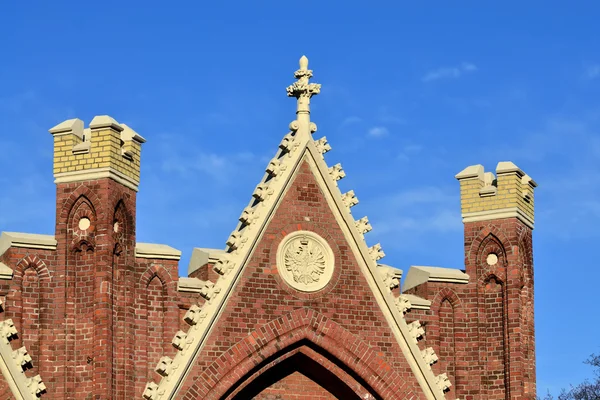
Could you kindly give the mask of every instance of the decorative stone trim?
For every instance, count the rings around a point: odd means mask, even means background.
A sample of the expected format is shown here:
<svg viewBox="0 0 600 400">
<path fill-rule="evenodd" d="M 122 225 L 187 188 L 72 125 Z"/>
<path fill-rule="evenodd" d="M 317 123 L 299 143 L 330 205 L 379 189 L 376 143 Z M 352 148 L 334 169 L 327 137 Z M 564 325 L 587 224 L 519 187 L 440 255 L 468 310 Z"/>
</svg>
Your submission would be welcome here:
<svg viewBox="0 0 600 400">
<path fill-rule="evenodd" d="M 162 244 L 144 243 L 137 243 L 135 249 L 135 257 L 141 258 L 152 259 L 158 259 L 179 260 L 181 257 L 181 251 L 167 245 Z"/>
<path fill-rule="evenodd" d="M 369 222 L 368 217 L 365 216 L 355 222 L 356 224 L 357 229 L 361 235 L 365 235 L 364 234 L 369 232 L 372 230 L 372 226 Z"/>
<path fill-rule="evenodd" d="M 4 263 L 0 262 L 0 280 L 10 280 L 14 277 L 13 276 L 14 271 Z"/>
<path fill-rule="evenodd" d="M 199 289 L 201 294 L 210 299 L 186 315 L 186 319 L 195 323 L 185 332 L 180 330 L 171 343 L 179 350 L 173 359 L 174 368 L 168 377 L 163 377 L 158 385 L 152 382 L 145 387 L 144 398 L 154 400 L 171 400 L 177 397 L 177 393 L 211 331 L 213 325 L 226 303 L 242 273 L 271 216 L 275 211 L 301 162 L 306 160 L 315 174 L 317 180 L 344 233 L 366 279 L 409 365 L 424 392 L 425 398 L 439 400 L 444 398 L 437 385 L 430 367 L 425 363 L 408 325 L 395 305 L 393 297 L 378 276 L 376 260 L 384 256 L 379 245 L 368 248 L 349 211 L 350 207 L 358 202 L 353 193 L 344 201 L 336 182 L 345 174 L 339 164 L 329 168 L 311 135 L 316 131 L 316 125 L 310 121 L 309 99 L 321 89 L 308 83 L 309 73 L 307 69 L 307 59 L 303 57 L 296 75 L 299 80 L 288 89 L 288 94 L 297 98 L 297 119 L 290 124 L 291 131 L 279 145 L 279 161 L 286 164 L 287 168 L 275 179 L 269 179 L 269 175 L 257 187 L 249 206 L 253 212 L 258 212 L 258 217 L 250 224 L 240 221 L 237 231 L 242 230 L 248 244 L 227 254 L 226 258 L 232 265 L 228 273 L 219 276 L 218 280 Z M 196 314 L 203 316 L 196 320 Z"/>
<path fill-rule="evenodd" d="M 510 207 L 508 208 L 502 208 L 498 209 L 474 212 L 464 213 L 461 214 L 463 223 L 510 218 L 516 218 L 532 229 L 534 229 L 534 221 L 518 207 Z"/>
<path fill-rule="evenodd" d="M 380 242 L 369 248 L 369 253 L 371 257 L 374 261 L 377 261 L 385 257 L 385 253 L 383 251 Z"/>
<path fill-rule="evenodd" d="M 441 374 L 436 377 L 436 381 L 438 386 L 442 392 L 447 392 L 450 388 L 452 385 L 446 373 L 442 373 L 444 374 Z"/>
<path fill-rule="evenodd" d="M 318 151 L 322 154 L 324 154 L 332 150 L 332 148 L 329 144 L 325 136 L 320 139 L 315 141 L 315 145 Z"/>
<path fill-rule="evenodd" d="M 411 294 L 405 294 L 402 294 L 402 297 L 406 298 L 410 303 L 412 307 L 411 308 L 413 309 L 430 310 L 432 302 L 431 301 L 415 295 Z"/>
<path fill-rule="evenodd" d="M 412 305 L 408 298 L 404 295 L 401 295 L 395 299 L 395 304 L 399 312 L 403 314 L 407 313 L 412 307 Z"/>
<path fill-rule="evenodd" d="M 0 236 L 0 256 L 4 254 L 10 247 L 25 248 L 47 250 L 56 250 L 57 242 L 53 235 L 31 234 L 27 233 L 9 232 L 3 232 Z"/>
<path fill-rule="evenodd" d="M 280 275 L 286 283 L 295 289 L 304 292 L 314 292 L 323 289 L 329 282 L 333 276 L 334 268 L 334 255 L 332 250 L 326 240 L 314 232 L 301 230 L 290 233 L 280 242 L 277 252 L 277 268 Z"/>
<path fill-rule="evenodd" d="M 359 201 L 352 189 L 341 196 L 342 200 L 349 212 L 350 208 L 358 204 L 360 202 Z"/>
<path fill-rule="evenodd" d="M 424 361 L 430 366 L 436 363 L 439 359 L 432 347 L 429 347 L 421 351 Z"/>
<path fill-rule="evenodd" d="M 39 374 L 30 378 L 25 375 L 25 369 L 32 364 L 32 359 L 25 347 L 13 350 L 10 342 L 17 336 L 17 331 L 12 320 L 8 319 L 0 322 L 0 370 L 12 393 L 16 399 L 31 400 L 38 400 L 40 396 L 45 393 L 46 388 Z M 0 302 L 0 310 L 2 310 L 2 302 Z"/>
<path fill-rule="evenodd" d="M 467 284 L 469 280 L 469 275 L 460 270 L 456 269 L 436 267 L 420 266 L 411 266 L 408 272 L 402 288 L 403 293 L 404 292 L 417 286 L 427 282 L 444 282 L 460 284 Z"/>
<path fill-rule="evenodd" d="M 400 282 L 403 272 L 402 270 L 395 268 L 382 264 L 377 264 L 377 270 L 385 286 L 389 288 L 389 292 L 395 288 L 399 287 Z"/>
<path fill-rule="evenodd" d="M 341 165 L 341 163 L 339 163 L 329 168 L 329 172 L 331 176 L 334 181 L 338 181 L 344 178 L 346 175 Z"/>
<path fill-rule="evenodd" d="M 56 184 L 63 183 L 78 182 L 108 178 L 112 179 L 121 184 L 137 192 L 138 190 L 139 180 L 133 179 L 111 167 L 106 167 L 102 168 L 94 168 L 76 171 L 57 173 L 53 176 L 55 177 L 54 183 Z"/>
<path fill-rule="evenodd" d="M 421 325 L 419 321 L 418 320 L 412 322 L 408 324 L 409 333 L 410 333 L 413 339 L 415 344 L 417 344 L 420 339 L 422 339 L 422 338 L 425 333 L 425 332 Z"/>
</svg>

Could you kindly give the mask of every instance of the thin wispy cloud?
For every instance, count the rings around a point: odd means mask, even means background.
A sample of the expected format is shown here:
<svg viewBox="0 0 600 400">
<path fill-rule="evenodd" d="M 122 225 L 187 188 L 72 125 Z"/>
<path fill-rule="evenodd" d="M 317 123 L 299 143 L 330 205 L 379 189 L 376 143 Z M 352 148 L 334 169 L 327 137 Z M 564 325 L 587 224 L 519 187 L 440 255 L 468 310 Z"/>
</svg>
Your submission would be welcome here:
<svg viewBox="0 0 600 400">
<path fill-rule="evenodd" d="M 423 76 L 422 81 L 425 82 L 430 82 L 442 79 L 455 79 L 459 78 L 463 75 L 475 72 L 479 69 L 475 64 L 464 62 L 459 65 L 448 67 L 442 67 L 428 72 Z"/>
<path fill-rule="evenodd" d="M 600 64 L 595 64 L 587 67 L 585 73 L 586 78 L 591 79 L 595 79 L 599 77 L 600 77 Z"/>
<path fill-rule="evenodd" d="M 371 128 L 370 128 L 368 132 L 368 136 L 373 137 L 381 137 L 386 136 L 389 134 L 389 130 L 385 127 L 381 126 L 376 126 Z"/>
</svg>

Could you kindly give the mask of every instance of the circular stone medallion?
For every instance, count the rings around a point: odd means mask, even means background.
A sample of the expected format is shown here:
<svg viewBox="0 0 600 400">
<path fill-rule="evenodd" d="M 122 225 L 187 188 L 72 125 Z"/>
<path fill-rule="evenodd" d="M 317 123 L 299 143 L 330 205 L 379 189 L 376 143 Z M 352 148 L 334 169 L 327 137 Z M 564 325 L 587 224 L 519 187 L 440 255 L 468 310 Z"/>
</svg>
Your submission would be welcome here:
<svg viewBox="0 0 600 400">
<path fill-rule="evenodd" d="M 306 231 L 295 231 L 284 237 L 278 248 L 277 255 L 277 267 L 280 275 L 288 285 L 300 291 L 307 292 L 314 292 L 323 288 L 328 284 L 332 277 L 334 269 L 334 257 L 333 252 L 327 242 L 321 237 L 314 232 Z"/>
</svg>

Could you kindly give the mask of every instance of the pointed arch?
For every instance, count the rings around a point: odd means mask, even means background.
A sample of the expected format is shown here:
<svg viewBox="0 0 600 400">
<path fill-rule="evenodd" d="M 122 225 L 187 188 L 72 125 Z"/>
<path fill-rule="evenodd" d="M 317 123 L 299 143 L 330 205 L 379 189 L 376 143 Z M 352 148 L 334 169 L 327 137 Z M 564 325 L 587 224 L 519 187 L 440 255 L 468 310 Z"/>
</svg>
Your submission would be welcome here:
<svg viewBox="0 0 600 400">
<path fill-rule="evenodd" d="M 375 398 L 394 400 L 407 399 L 416 394 L 406 389 L 407 383 L 385 359 L 358 336 L 352 333 L 332 320 L 312 309 L 300 308 L 267 324 L 252 332 L 248 336 L 226 351 L 198 375 L 190 389 L 185 393 L 180 393 L 181 398 L 188 398 L 187 394 L 194 393 L 206 400 L 221 399 L 234 391 L 233 387 L 240 384 L 238 377 L 247 377 L 256 372 L 256 367 L 269 360 L 275 365 L 281 356 L 304 343 L 310 343 L 313 348 L 317 348 L 334 363 L 359 382 L 363 382 L 365 389 L 370 391 Z"/>
<path fill-rule="evenodd" d="M 135 344 L 136 359 L 141 361 L 135 364 L 137 392 L 142 392 L 145 382 L 158 376 L 154 370 L 156 361 L 171 350 L 170 344 L 173 327 L 179 327 L 179 317 L 178 310 L 174 307 L 173 300 L 178 297 L 174 291 L 175 283 L 167 270 L 159 264 L 151 264 L 141 276 L 138 282 L 138 294 L 135 300 L 139 302 L 137 306 Z"/>
<path fill-rule="evenodd" d="M 100 200 L 95 192 L 90 189 L 89 187 L 82 183 L 72 192 L 63 204 L 61 208 L 58 212 L 59 220 L 67 221 L 75 204 L 82 198 L 84 198 L 90 203 L 91 207 L 95 214 L 97 213 L 98 219 L 103 220 L 104 218 L 104 214 L 102 208 L 96 208 L 100 204 Z"/>
<path fill-rule="evenodd" d="M 11 292 L 10 300 L 12 301 L 11 309 L 14 309 L 17 325 L 19 336 L 17 346 L 25 346 L 33 360 L 32 365 L 33 373 L 37 374 L 40 367 L 40 355 L 42 332 L 42 320 L 47 301 L 44 297 L 44 292 L 43 288 L 50 279 L 50 273 L 45 263 L 36 255 L 27 255 L 20 260 L 16 265 L 14 271 L 13 282 L 14 288 Z"/>
<path fill-rule="evenodd" d="M 475 255 L 475 262 L 478 267 L 477 270 L 480 279 L 492 273 L 493 274 L 502 277 L 503 281 L 506 277 L 506 268 L 508 264 L 508 259 L 507 248 L 504 241 L 494 233 L 488 232 L 479 243 Z M 488 258 L 491 254 L 496 256 L 496 262 L 493 264 L 488 263 Z"/>
<path fill-rule="evenodd" d="M 483 332 L 481 332 L 482 341 L 481 346 L 485 358 L 486 378 L 484 382 L 484 390 L 488 397 L 503 398 L 510 398 L 509 391 L 509 372 L 507 368 L 509 351 L 508 346 L 507 299 L 505 282 L 493 273 L 489 273 L 483 281 L 482 292 L 484 323 L 482 324 Z"/>
<path fill-rule="evenodd" d="M 461 384 L 462 380 L 457 361 L 460 357 L 457 355 L 458 347 L 456 340 L 456 336 L 460 329 L 460 321 L 456 320 L 462 313 L 462 303 L 455 291 L 448 287 L 444 287 L 439 290 L 433 299 L 431 309 L 437 319 L 437 323 L 427 334 L 440 361 L 433 366 L 434 370 L 439 373 L 443 372 L 447 374 L 452 384 L 449 391 L 446 395 L 451 399 L 454 395 L 457 385 Z"/>
</svg>

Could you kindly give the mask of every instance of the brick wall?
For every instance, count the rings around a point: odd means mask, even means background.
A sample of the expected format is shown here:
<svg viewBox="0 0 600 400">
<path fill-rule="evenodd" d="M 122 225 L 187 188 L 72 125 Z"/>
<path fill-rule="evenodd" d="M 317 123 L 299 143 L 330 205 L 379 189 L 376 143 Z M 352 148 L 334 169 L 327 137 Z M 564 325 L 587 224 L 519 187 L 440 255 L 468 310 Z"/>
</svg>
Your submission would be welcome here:
<svg viewBox="0 0 600 400">
<path fill-rule="evenodd" d="M 185 399 L 206 399 L 233 398 L 238 387 L 254 380 L 272 364 L 276 364 L 294 349 L 301 348 L 319 365 L 326 363 L 337 365 L 339 359 L 352 366 L 351 370 L 342 369 L 335 374 L 336 381 L 347 382 L 347 386 L 355 388 L 354 395 L 369 398 L 397 399 L 422 398 L 423 394 L 393 335 L 351 250 L 308 166 L 303 164 L 283 199 L 246 267 L 240 280 L 196 361 L 178 398 Z M 296 230 L 310 230 L 325 238 L 334 251 L 336 267 L 332 280 L 321 292 L 305 293 L 294 290 L 283 281 L 277 272 L 276 261 L 277 247 L 285 235 Z"/>
<path fill-rule="evenodd" d="M 531 229 L 515 217 L 506 219 L 465 223 L 465 260 L 466 272 L 470 278 L 468 284 L 428 282 L 407 291 L 432 301 L 431 310 L 414 310 L 407 316 L 407 320 L 420 319 L 426 327 L 425 341 L 427 346 L 432 346 L 441 359 L 434 367 L 435 371 L 446 371 L 453 385 L 448 395 L 468 400 L 475 399 L 535 399 L 535 364 L 533 310 L 533 278 Z M 494 257 L 488 258 L 491 253 L 497 257 L 497 263 Z"/>
</svg>

